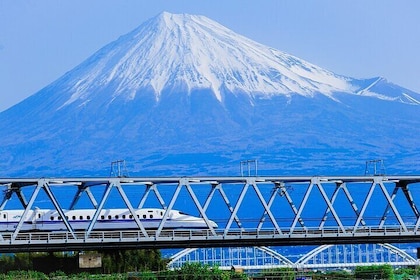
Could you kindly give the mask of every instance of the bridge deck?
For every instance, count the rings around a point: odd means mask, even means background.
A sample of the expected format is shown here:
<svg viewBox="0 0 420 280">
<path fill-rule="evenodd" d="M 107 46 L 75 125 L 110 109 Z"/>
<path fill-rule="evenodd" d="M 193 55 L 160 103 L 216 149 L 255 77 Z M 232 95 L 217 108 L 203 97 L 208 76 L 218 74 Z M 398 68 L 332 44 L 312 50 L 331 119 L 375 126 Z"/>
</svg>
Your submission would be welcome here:
<svg viewBox="0 0 420 280">
<path fill-rule="evenodd" d="M 378 243 L 403 243 L 420 242 L 420 231 L 414 231 L 414 227 L 405 232 L 400 228 L 387 227 L 382 229 L 368 227 L 354 231 L 350 227 L 346 233 L 336 229 L 304 229 L 296 230 L 292 233 L 284 231 L 280 234 L 274 229 L 270 230 L 266 229 L 260 231 L 250 230 L 243 230 L 232 231 L 227 234 L 220 230 L 215 235 L 209 230 L 200 231 L 190 230 L 163 230 L 158 237 L 152 230 L 148 232 L 149 236 L 145 237 L 141 231 L 94 231 L 88 235 L 84 232 L 76 232 L 75 236 L 67 232 L 21 232 L 12 240 L 12 233 L 2 233 L 3 238 L 0 242 L 0 252 L 55 251 L 99 249 L 113 248 L 117 247 L 126 249 L 167 248 L 209 247 L 244 246 L 261 246 L 265 245 L 276 246 L 309 245 L 339 244 Z"/>
</svg>

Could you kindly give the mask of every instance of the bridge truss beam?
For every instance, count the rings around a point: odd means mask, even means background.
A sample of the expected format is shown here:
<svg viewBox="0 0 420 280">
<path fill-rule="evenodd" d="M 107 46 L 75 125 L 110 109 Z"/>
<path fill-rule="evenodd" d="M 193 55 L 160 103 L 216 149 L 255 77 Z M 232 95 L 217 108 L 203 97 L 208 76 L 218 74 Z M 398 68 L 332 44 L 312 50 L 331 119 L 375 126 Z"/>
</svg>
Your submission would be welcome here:
<svg viewBox="0 0 420 280">
<path fill-rule="evenodd" d="M 420 197 L 420 176 L 323 176 L 301 177 L 259 176 L 255 177 L 166 177 L 80 178 L 0 179 L 0 184 L 4 189 L 4 196 L 0 208 L 0 226 L 1 222 L 1 212 L 6 211 L 14 193 L 18 197 L 23 214 L 14 231 L 10 232 L 0 229 L 0 251 L 20 250 L 23 246 L 27 250 L 46 250 L 59 248 L 61 243 L 63 249 L 110 247 L 133 248 L 172 248 L 230 246 L 328 244 L 411 242 L 420 242 L 420 217 L 415 199 Z M 39 206 L 39 194 L 42 189 L 62 220 L 68 231 L 42 233 L 21 231 L 23 223 L 27 222 L 29 210 Z M 138 230 L 99 231 L 95 229 L 101 210 L 107 208 L 109 201 L 122 200 L 122 207 L 128 209 L 138 226 Z M 65 196 L 66 201 L 60 200 L 56 193 L 64 188 L 74 194 L 68 209 L 87 208 L 78 202 L 85 193 L 95 211 L 88 227 L 82 232 L 72 230 L 72 223 L 66 219 L 63 207 L 70 195 Z M 188 212 L 193 211 L 195 216 L 201 217 L 208 227 L 205 231 L 181 228 L 171 229 L 165 227 L 172 209 Z M 153 206 L 166 210 L 156 230 L 145 228 L 141 219 L 134 214 L 136 204 L 138 209 L 150 207 L 153 192 L 156 200 Z M 217 222 L 218 228 L 212 227 L 211 221 Z M 54 244 L 51 239 L 61 241 Z M 31 196 L 27 202 L 26 195 Z"/>
</svg>

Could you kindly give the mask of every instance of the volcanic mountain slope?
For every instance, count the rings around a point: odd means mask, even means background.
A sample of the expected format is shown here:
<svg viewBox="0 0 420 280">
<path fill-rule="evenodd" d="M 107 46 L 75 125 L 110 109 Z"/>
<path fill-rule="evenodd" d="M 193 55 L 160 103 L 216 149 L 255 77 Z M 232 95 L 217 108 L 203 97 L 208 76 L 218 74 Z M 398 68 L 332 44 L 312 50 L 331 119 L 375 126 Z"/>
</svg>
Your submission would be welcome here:
<svg viewBox="0 0 420 280">
<path fill-rule="evenodd" d="M 356 79 L 335 74 L 298 58 L 252 41 L 203 16 L 162 13 L 101 49 L 68 73 L 27 99 L 0 114 L 0 128 L 5 132 L 0 140 L 0 176 L 22 176 L 107 175 L 109 161 L 125 158 L 135 175 L 221 175 L 238 175 L 239 161 L 245 159 L 259 159 L 261 172 L 281 174 L 361 173 L 365 160 L 380 157 L 390 162 L 396 172 L 419 172 L 420 95 L 388 82 L 384 78 Z"/>
</svg>

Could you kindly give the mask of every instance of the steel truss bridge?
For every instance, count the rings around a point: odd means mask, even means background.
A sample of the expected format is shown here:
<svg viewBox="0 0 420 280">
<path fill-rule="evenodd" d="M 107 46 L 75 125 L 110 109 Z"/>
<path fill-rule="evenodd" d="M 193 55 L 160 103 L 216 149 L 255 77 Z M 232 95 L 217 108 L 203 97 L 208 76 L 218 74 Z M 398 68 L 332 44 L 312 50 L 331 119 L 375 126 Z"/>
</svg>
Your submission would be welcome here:
<svg viewBox="0 0 420 280">
<path fill-rule="evenodd" d="M 349 269 L 359 266 L 363 266 L 375 264 L 388 264 L 399 267 L 406 266 L 415 266 L 419 265 L 419 261 L 405 251 L 390 244 L 375 244 L 321 245 L 303 254 L 295 261 L 281 254 L 277 248 L 270 248 L 263 246 L 259 247 L 213 248 L 191 248 L 185 249 L 173 255 L 167 265 L 169 269 L 181 268 L 184 263 L 193 263 L 197 262 L 211 266 L 217 266 L 223 270 L 229 270 L 233 267 L 251 271 L 258 270 L 263 270 L 279 268 L 292 268 L 296 270 L 311 269 L 320 269 L 325 270 L 333 268 L 344 268 Z"/>
<path fill-rule="evenodd" d="M 4 197 L 0 207 L 0 212 L 17 208 L 24 209 L 23 214 L 14 231 L 8 232 L 0 229 L 0 252 L 76 250 L 93 250 L 111 248 L 182 248 L 269 246 L 316 245 L 368 243 L 407 243 L 420 241 L 420 214 L 417 206 L 420 198 L 420 176 L 293 176 L 289 177 L 271 176 L 255 176 L 250 177 L 128 177 L 92 178 L 54 178 L 0 179 L 4 192 Z M 152 230 L 146 229 L 134 213 L 135 208 L 157 207 L 166 210 L 177 209 L 203 218 L 208 226 L 207 230 L 165 229 L 165 224 L 169 217 L 169 211 L 165 211 L 158 227 Z M 30 209 L 34 207 L 55 209 L 68 230 L 55 232 L 21 231 Z M 126 230 L 100 231 L 95 229 L 101 210 L 112 208 L 128 208 L 138 226 L 137 230 Z M 97 209 L 85 231 L 75 231 L 65 216 L 64 209 L 80 209 Z M 211 221 L 216 221 L 218 228 L 212 227 Z"/>
</svg>

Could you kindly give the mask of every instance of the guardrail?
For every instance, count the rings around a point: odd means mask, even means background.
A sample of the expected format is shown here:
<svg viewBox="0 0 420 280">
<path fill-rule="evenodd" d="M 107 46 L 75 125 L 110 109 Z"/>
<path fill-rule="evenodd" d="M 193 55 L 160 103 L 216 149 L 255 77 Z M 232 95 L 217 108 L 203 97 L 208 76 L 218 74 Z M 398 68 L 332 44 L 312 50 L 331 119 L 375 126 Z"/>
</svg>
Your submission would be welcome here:
<svg viewBox="0 0 420 280">
<path fill-rule="evenodd" d="M 273 229 L 263 229 L 259 230 L 253 229 L 232 229 L 226 233 L 222 230 L 216 230 L 215 235 L 209 230 L 162 230 L 158 236 L 155 231 L 147 231 L 147 238 L 140 230 L 134 231 L 94 231 L 89 233 L 83 232 L 76 232 L 74 236 L 69 232 L 21 232 L 13 239 L 12 232 L 1 233 L 0 252 L 20 251 L 81 249 L 85 250 L 111 247 L 132 248 L 173 248 L 198 247 L 244 245 L 289 245 L 297 243 L 302 244 L 339 244 L 360 242 L 365 243 L 370 241 L 381 242 L 399 242 L 420 240 L 420 231 L 415 231 L 415 227 L 410 227 L 406 230 L 399 226 L 381 228 L 367 227 L 354 229 L 349 226 L 344 233 L 341 228 L 311 228 L 288 230 L 284 230 L 280 233 Z"/>
</svg>

